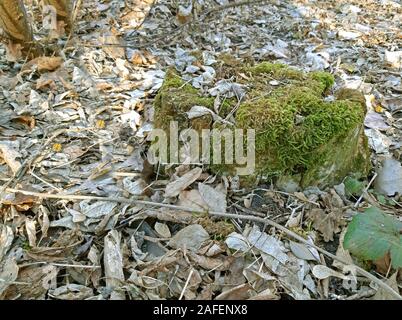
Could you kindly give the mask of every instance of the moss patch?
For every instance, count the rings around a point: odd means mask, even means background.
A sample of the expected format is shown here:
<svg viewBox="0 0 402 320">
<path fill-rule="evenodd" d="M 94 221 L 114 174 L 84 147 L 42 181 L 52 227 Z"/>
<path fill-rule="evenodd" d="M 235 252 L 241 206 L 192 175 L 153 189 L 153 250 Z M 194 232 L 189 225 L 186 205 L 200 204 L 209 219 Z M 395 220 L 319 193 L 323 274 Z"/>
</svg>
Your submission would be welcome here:
<svg viewBox="0 0 402 320">
<path fill-rule="evenodd" d="M 166 74 L 164 82 L 155 99 L 154 105 L 155 109 L 154 124 L 156 128 L 168 130 L 170 121 L 177 121 L 179 124 L 179 129 L 182 129 L 192 127 L 196 129 L 206 129 L 210 127 L 212 123 L 212 117 L 208 115 L 193 120 L 189 120 L 186 114 L 193 106 L 197 105 L 206 107 L 212 109 L 214 104 L 214 97 L 205 97 L 199 94 L 198 90 L 194 88 L 191 84 L 187 83 L 181 79 L 173 69 L 169 69 Z"/>
<path fill-rule="evenodd" d="M 247 86 L 249 91 L 235 113 L 236 128 L 256 130 L 256 171 L 253 176 L 243 177 L 243 181 L 251 182 L 258 178 L 269 179 L 285 176 L 297 177 L 298 181 L 302 186 L 315 185 L 328 185 L 339 183 L 346 175 L 365 176 L 370 168 L 368 144 L 363 132 L 363 122 L 365 114 L 364 97 L 355 92 L 341 90 L 336 96 L 336 101 L 324 101 L 335 81 L 331 74 L 324 72 L 305 73 L 282 64 L 264 62 L 253 66 L 241 65 L 238 61 L 227 63 L 226 60 L 220 64 L 222 74 L 228 73 L 234 76 L 236 82 Z M 217 127 L 212 122 L 212 117 L 208 116 L 189 121 L 185 113 L 195 105 L 201 105 L 213 110 L 214 98 L 201 96 L 198 90 L 187 84 L 170 70 L 155 102 L 155 121 L 156 127 L 162 128 L 172 120 L 178 121 L 181 128 L 191 127 L 197 129 Z M 211 165 L 213 172 L 234 174 L 235 165 Z M 237 102 L 229 99 L 221 109 L 223 117 L 231 111 Z"/>
</svg>

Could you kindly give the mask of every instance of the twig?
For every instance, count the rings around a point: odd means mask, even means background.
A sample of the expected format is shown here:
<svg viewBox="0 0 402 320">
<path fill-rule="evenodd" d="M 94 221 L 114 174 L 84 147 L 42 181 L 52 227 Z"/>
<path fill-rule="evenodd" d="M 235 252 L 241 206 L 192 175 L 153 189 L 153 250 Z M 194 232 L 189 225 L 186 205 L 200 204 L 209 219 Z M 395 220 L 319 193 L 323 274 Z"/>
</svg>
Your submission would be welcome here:
<svg viewBox="0 0 402 320">
<path fill-rule="evenodd" d="M 8 281 L 0 278 L 0 282 L 5 283 L 7 285 L 30 285 L 33 283 L 22 282 L 12 281 Z"/>
<path fill-rule="evenodd" d="M 101 266 L 93 265 L 87 265 L 69 264 L 58 263 L 46 262 L 32 262 L 34 263 L 29 263 L 21 265 L 20 267 L 25 267 L 35 265 L 39 265 L 46 264 L 59 267 L 65 267 L 65 268 L 69 267 L 73 268 L 92 269 L 97 269 L 101 268 Z"/>
<path fill-rule="evenodd" d="M 372 289 L 368 289 L 360 292 L 351 296 L 348 297 L 344 300 L 361 300 L 363 298 L 367 298 L 373 296 L 374 294 L 375 296 L 376 290 Z"/>
<path fill-rule="evenodd" d="M 299 235 L 283 226 L 269 219 L 255 216 L 231 214 L 220 212 L 199 210 L 181 206 L 167 204 L 141 200 L 132 199 L 132 200 L 120 197 L 115 198 L 111 197 L 86 196 L 82 195 L 59 195 L 44 193 L 40 193 L 22 190 L 7 188 L 7 192 L 14 193 L 20 193 L 33 196 L 40 198 L 74 200 L 89 200 L 108 201 L 120 203 L 135 204 L 139 204 L 176 210 L 194 213 L 203 214 L 207 213 L 212 216 L 230 219 L 239 219 L 262 223 L 272 226 L 304 244 L 314 248 L 318 251 L 334 260 L 336 260 L 346 265 L 350 265 L 350 263 L 344 259 L 332 254 L 316 245 L 309 242 Z M 360 267 L 355 265 L 356 271 L 372 281 L 392 295 L 395 299 L 402 300 L 402 297 L 394 289 L 384 282 Z M 255 211 L 247 209 L 248 211 L 256 213 Z"/>
<path fill-rule="evenodd" d="M 243 207 L 236 203 L 233 203 L 232 206 L 234 206 L 234 207 L 239 209 L 246 213 L 259 216 L 260 217 L 266 218 L 268 215 L 269 214 L 265 214 L 260 212 L 256 212 Z"/>
<path fill-rule="evenodd" d="M 377 173 L 374 174 L 374 175 L 367 186 L 363 191 L 361 195 L 357 201 L 354 206 L 354 208 L 357 208 L 363 198 L 366 193 L 367 195 L 367 192 L 371 185 L 373 183 L 377 176 Z"/>
<path fill-rule="evenodd" d="M 179 300 L 183 300 L 182 299 L 184 295 L 185 291 L 186 290 L 192 275 L 194 271 L 193 267 L 190 271 L 189 275 L 184 286 L 180 296 L 179 299 Z"/>
</svg>

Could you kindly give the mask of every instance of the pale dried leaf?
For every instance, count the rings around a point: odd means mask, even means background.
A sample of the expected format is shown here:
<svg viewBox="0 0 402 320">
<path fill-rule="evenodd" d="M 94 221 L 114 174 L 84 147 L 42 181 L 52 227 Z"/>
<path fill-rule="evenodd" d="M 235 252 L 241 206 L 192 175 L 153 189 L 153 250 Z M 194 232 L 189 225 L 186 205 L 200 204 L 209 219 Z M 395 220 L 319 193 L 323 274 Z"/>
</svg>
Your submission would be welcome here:
<svg viewBox="0 0 402 320">
<path fill-rule="evenodd" d="M 195 168 L 193 169 L 174 181 L 168 184 L 165 189 L 165 197 L 169 198 L 170 197 L 174 197 L 180 194 L 181 191 L 185 189 L 189 186 L 199 178 L 202 172 L 202 168 Z"/>
<path fill-rule="evenodd" d="M 226 211 L 227 204 L 226 195 L 219 191 L 206 184 L 200 183 L 198 185 L 198 189 L 202 198 L 212 211 L 218 212 L 225 213 Z"/>
</svg>

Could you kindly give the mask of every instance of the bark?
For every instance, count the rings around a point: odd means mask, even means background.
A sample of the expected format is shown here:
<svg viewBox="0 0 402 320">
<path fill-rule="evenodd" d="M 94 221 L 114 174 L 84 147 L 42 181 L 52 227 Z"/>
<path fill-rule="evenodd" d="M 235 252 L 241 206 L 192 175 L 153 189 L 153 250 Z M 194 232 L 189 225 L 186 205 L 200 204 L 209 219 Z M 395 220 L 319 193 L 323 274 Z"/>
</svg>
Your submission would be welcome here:
<svg viewBox="0 0 402 320">
<path fill-rule="evenodd" d="M 32 30 L 27 18 L 27 16 L 24 5 L 22 0 L 0 0 L 0 25 L 4 31 L 6 35 L 12 42 L 16 43 L 20 43 L 24 49 L 28 49 L 32 43 L 33 38 L 32 34 Z"/>
<path fill-rule="evenodd" d="M 57 20 L 65 22 L 66 26 L 66 30 L 68 31 L 71 29 L 72 23 L 72 18 L 73 4 L 74 0 L 44 0 L 44 4 L 52 6 L 56 9 L 57 13 Z"/>
</svg>

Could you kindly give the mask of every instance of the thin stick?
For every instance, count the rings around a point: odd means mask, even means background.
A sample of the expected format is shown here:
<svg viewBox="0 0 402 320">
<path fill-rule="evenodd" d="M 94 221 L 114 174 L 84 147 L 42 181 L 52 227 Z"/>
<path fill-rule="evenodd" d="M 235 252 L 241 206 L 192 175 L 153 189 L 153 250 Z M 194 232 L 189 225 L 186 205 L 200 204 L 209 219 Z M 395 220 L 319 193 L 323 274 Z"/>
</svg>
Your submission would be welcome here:
<svg viewBox="0 0 402 320">
<path fill-rule="evenodd" d="M 357 208 L 358 204 L 359 205 L 365 194 L 367 194 L 367 192 L 371 185 L 374 181 L 376 178 L 378 174 L 376 172 L 374 175 L 367 186 L 363 191 L 361 195 L 357 201 L 354 206 L 354 208 Z"/>
<path fill-rule="evenodd" d="M 277 223 L 269 219 L 255 216 L 231 214 L 227 213 L 211 211 L 207 211 L 195 209 L 191 209 L 186 207 L 141 200 L 140 200 L 117 197 L 116 198 L 110 197 L 86 196 L 80 195 L 57 195 L 53 194 L 32 192 L 30 191 L 7 188 L 7 192 L 14 193 L 20 193 L 33 196 L 40 198 L 74 200 L 89 200 L 108 201 L 120 203 L 149 205 L 150 206 L 168 208 L 173 210 L 184 211 L 194 213 L 203 214 L 207 213 L 212 216 L 231 219 L 239 219 L 257 222 L 269 225 L 283 232 L 289 236 L 308 246 L 310 246 L 314 248 L 325 255 L 346 265 L 350 265 L 349 262 L 307 241 L 301 236 Z M 402 297 L 394 289 L 384 282 L 360 267 L 355 265 L 356 271 L 372 281 L 392 295 L 395 299 L 402 300 Z M 256 213 L 252 210 L 246 209 L 249 211 Z M 258 213 L 255 215 L 259 215 L 262 213 Z"/>
<path fill-rule="evenodd" d="M 54 266 L 59 267 L 65 267 L 65 268 L 69 267 L 73 268 L 90 269 L 97 269 L 101 268 L 101 266 L 93 265 L 84 265 L 72 264 L 56 263 L 48 262 L 42 261 L 44 262 L 36 262 L 24 264 L 19 267 L 25 267 L 35 265 L 40 265 L 45 264 Z"/>
<path fill-rule="evenodd" d="M 187 279 L 182 291 L 181 294 L 179 298 L 179 300 L 183 300 L 182 299 L 184 295 L 185 291 L 186 290 L 192 275 L 194 271 L 194 269 L 192 268 Z"/>
</svg>

